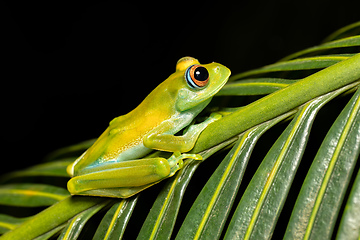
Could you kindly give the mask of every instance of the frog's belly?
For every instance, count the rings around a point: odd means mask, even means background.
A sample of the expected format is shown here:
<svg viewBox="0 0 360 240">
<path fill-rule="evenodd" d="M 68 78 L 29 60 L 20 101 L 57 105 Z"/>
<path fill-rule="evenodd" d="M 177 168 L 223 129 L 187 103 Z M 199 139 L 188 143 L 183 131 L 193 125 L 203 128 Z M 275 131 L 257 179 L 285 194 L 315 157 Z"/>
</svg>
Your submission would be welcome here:
<svg viewBox="0 0 360 240">
<path fill-rule="evenodd" d="M 126 147 L 125 150 L 121 149 L 123 147 L 121 147 L 116 151 L 115 152 L 113 148 L 112 151 L 107 151 L 105 150 L 102 155 L 99 156 L 97 160 L 92 163 L 89 167 L 95 167 L 104 164 L 120 162 L 124 161 L 140 159 L 148 154 L 153 150 L 144 146 L 142 142 L 138 142 L 135 144 L 131 144 L 131 147 Z"/>
<path fill-rule="evenodd" d="M 81 174 L 84 174 L 92 172 L 98 171 L 108 164 L 112 165 L 111 164 L 125 161 L 141 159 L 152 151 L 152 149 L 147 148 L 141 143 L 137 143 L 139 144 L 134 145 L 126 150 L 114 156 L 105 154 L 106 155 L 103 155 L 95 161 L 84 168 L 81 171 Z M 80 173 L 75 173 L 79 176 Z"/>
<path fill-rule="evenodd" d="M 117 162 L 129 160 L 134 160 L 142 158 L 151 152 L 153 150 L 144 146 L 143 143 L 139 143 L 120 153 L 120 154 L 113 160 Z"/>
</svg>

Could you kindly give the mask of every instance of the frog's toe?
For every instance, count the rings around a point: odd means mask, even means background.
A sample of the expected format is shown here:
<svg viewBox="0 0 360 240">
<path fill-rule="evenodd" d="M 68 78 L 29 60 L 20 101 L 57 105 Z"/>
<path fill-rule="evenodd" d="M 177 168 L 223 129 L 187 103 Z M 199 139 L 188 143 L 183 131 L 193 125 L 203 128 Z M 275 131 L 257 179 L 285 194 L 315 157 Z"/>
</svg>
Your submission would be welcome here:
<svg viewBox="0 0 360 240">
<path fill-rule="evenodd" d="M 177 170 L 182 168 L 184 165 L 183 161 L 184 160 L 180 159 L 175 166 L 176 166 Z"/>
<path fill-rule="evenodd" d="M 184 164 L 182 159 L 181 158 L 178 162 L 177 160 L 177 163 L 171 167 L 169 176 L 167 177 L 170 177 L 174 175 L 178 170 L 182 169 L 182 168 Z"/>
<path fill-rule="evenodd" d="M 216 112 L 212 113 L 211 113 L 209 118 L 210 118 L 216 121 L 217 120 L 221 119 L 222 117 L 222 115 L 218 113 L 214 113 Z"/>
<path fill-rule="evenodd" d="M 191 158 L 189 159 L 201 160 L 203 159 L 201 155 L 197 154 L 181 154 L 177 152 L 175 152 L 168 160 L 171 170 L 171 172 L 170 176 L 174 175 L 173 174 L 184 166 L 183 160 Z"/>
</svg>

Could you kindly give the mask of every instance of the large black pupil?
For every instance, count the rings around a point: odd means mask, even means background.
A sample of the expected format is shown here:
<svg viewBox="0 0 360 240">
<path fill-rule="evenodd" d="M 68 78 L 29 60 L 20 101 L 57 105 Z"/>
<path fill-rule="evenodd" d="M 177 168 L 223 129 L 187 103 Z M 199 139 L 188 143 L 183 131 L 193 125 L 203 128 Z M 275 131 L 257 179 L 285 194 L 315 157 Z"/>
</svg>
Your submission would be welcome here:
<svg viewBox="0 0 360 240">
<path fill-rule="evenodd" d="M 208 79 L 209 75 L 209 74 L 206 68 L 200 66 L 196 68 L 194 72 L 194 78 L 199 81 L 206 81 Z"/>
</svg>

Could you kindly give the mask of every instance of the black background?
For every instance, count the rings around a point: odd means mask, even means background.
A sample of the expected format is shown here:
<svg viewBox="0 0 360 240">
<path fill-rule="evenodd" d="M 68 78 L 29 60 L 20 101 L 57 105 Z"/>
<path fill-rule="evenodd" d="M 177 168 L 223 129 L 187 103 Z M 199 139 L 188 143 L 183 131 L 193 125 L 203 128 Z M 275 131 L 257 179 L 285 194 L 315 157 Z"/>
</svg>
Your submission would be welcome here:
<svg viewBox="0 0 360 240">
<path fill-rule="evenodd" d="M 318 44 L 329 34 L 341 27 L 360 20 L 359 1 L 344 0 L 335 2 L 323 0 L 287 1 L 242 1 L 175 2 L 157 3 L 150 1 L 128 3 L 117 1 L 88 1 L 82 4 L 78 1 L 69 3 L 48 1 L 36 4 L 30 1 L 19 4 L 15 1 L 2 1 L 0 5 L 2 46 L 1 45 L 2 71 L 1 98 L 2 138 L 1 149 L 2 173 L 17 168 L 21 168 L 40 162 L 45 155 L 56 149 L 98 136 L 106 128 L 109 121 L 115 117 L 126 113 L 138 105 L 147 94 L 175 70 L 176 61 L 183 56 L 194 56 L 204 63 L 215 61 L 224 64 L 236 73 L 269 64 L 295 51 Z"/>
</svg>

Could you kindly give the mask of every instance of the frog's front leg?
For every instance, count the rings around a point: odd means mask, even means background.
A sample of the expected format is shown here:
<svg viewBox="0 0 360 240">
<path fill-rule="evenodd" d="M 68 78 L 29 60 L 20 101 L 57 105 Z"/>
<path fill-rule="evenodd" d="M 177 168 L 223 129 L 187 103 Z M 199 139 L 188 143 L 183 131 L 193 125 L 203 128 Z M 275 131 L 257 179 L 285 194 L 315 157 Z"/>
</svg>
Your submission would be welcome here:
<svg viewBox="0 0 360 240">
<path fill-rule="evenodd" d="M 192 125 L 188 128 L 184 135 L 180 136 L 175 136 L 172 134 L 167 133 L 166 129 L 174 129 L 177 123 L 176 121 L 165 123 L 161 126 L 156 129 L 156 131 L 150 132 L 144 139 L 144 145 L 149 148 L 154 149 L 165 151 L 176 152 L 187 152 L 191 150 L 194 146 L 198 137 L 203 130 L 211 123 L 221 118 L 222 116 L 216 113 L 212 113 L 205 121 L 198 124 Z"/>
<path fill-rule="evenodd" d="M 129 197 L 156 183 L 165 178 L 170 177 L 183 166 L 183 159 L 190 158 L 200 160 L 202 156 L 195 154 L 186 154 L 174 153 L 169 159 L 161 158 L 151 158 L 118 162 L 103 164 L 98 167 L 92 167 L 92 172 L 84 175 L 75 176 L 68 181 L 68 189 L 71 194 L 116 197 L 124 198 Z"/>
</svg>

